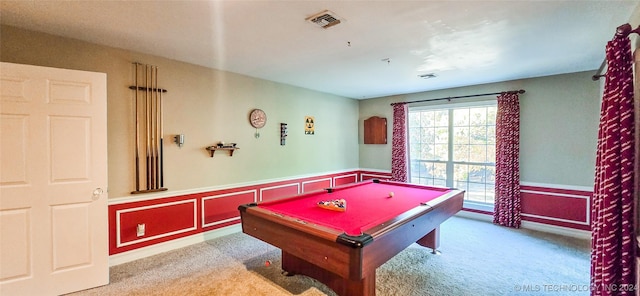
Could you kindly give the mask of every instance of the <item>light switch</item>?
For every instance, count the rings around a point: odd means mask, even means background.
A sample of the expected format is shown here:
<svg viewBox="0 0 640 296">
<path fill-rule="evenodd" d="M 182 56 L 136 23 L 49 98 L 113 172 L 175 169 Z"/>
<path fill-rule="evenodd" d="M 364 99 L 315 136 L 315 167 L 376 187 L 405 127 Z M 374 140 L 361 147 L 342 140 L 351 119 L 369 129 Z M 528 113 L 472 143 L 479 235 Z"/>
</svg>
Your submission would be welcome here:
<svg viewBox="0 0 640 296">
<path fill-rule="evenodd" d="M 145 224 L 137 224 L 137 237 L 140 237 L 145 235 Z"/>
</svg>

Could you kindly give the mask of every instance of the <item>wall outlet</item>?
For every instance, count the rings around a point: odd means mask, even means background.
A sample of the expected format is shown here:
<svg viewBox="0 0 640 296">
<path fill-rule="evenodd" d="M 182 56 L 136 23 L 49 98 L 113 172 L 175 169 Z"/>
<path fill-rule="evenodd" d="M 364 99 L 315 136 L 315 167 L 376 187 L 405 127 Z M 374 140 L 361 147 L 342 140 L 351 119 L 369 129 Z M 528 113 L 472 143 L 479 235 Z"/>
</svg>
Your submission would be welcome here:
<svg viewBox="0 0 640 296">
<path fill-rule="evenodd" d="M 137 224 L 137 237 L 141 237 L 145 235 L 145 224 Z"/>
</svg>

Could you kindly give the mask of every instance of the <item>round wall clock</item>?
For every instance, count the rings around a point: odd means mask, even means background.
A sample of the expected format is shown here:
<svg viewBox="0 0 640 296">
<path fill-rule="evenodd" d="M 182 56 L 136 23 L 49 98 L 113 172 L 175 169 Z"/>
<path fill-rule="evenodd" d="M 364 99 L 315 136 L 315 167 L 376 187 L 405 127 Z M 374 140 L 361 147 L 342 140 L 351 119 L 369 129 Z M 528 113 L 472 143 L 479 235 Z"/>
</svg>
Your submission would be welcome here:
<svg viewBox="0 0 640 296">
<path fill-rule="evenodd" d="M 266 119 L 266 114 L 263 110 L 259 109 L 255 109 L 251 111 L 250 116 L 250 124 L 255 128 L 263 128 L 266 123 L 267 117 Z"/>
</svg>

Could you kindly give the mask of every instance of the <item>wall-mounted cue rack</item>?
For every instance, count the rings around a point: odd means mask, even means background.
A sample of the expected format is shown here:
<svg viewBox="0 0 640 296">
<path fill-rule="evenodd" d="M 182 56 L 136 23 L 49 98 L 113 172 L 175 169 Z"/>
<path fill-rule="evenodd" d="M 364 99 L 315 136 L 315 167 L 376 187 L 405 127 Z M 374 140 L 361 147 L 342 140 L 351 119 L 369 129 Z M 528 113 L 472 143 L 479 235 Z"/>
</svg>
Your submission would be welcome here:
<svg viewBox="0 0 640 296">
<path fill-rule="evenodd" d="M 135 191 L 130 192 L 134 194 L 162 191 L 165 191 L 163 179 L 163 95 L 167 90 L 158 87 L 158 67 L 135 62 L 133 64 L 134 72 L 134 85 L 128 87 L 134 91 L 135 126 Z"/>
</svg>

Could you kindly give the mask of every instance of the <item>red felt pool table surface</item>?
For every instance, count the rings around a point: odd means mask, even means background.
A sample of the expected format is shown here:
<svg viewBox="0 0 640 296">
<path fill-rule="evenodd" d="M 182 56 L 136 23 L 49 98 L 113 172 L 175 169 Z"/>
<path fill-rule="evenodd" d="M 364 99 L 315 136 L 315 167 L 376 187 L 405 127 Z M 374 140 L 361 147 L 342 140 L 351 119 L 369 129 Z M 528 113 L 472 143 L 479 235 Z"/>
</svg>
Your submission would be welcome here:
<svg viewBox="0 0 640 296">
<path fill-rule="evenodd" d="M 335 188 L 327 192 L 326 190 L 304 194 L 293 198 L 273 201 L 258 204 L 261 208 L 310 223 L 316 224 L 342 231 L 351 236 L 358 236 L 375 226 L 390 220 L 405 212 L 435 199 L 451 191 L 447 188 L 431 187 L 426 191 L 423 186 L 382 181 L 375 182 L 368 181 Z M 347 206 L 344 212 L 325 209 L 318 206 L 318 202 L 344 198 Z M 393 197 L 389 196 L 393 191 Z"/>
</svg>

